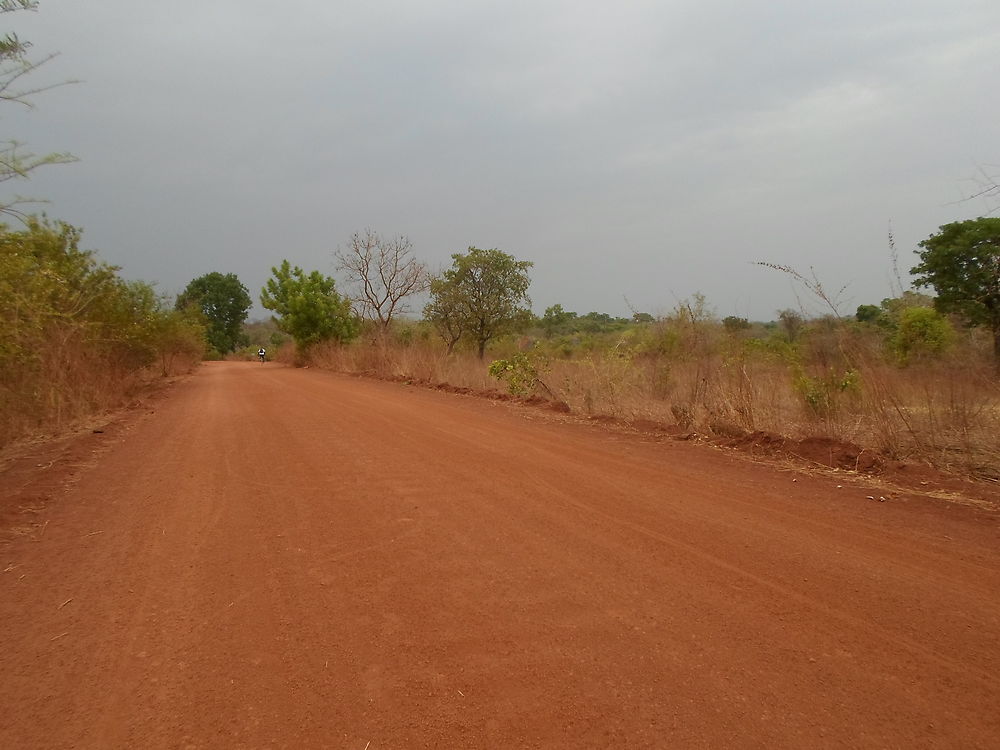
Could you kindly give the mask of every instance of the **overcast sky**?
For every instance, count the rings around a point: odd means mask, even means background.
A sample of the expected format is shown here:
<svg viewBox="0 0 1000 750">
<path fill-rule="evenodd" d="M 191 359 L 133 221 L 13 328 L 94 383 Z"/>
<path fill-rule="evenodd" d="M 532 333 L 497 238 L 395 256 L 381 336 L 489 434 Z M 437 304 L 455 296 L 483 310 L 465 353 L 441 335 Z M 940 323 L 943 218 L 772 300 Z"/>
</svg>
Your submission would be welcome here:
<svg viewBox="0 0 1000 750">
<path fill-rule="evenodd" d="M 41 0 L 38 12 L 3 14 L 3 25 L 34 44 L 35 55 L 61 52 L 31 83 L 73 78 L 83 82 L 38 95 L 32 111 L 2 110 L 3 137 L 27 142 L 33 152 L 72 151 L 81 162 L 40 171 L 15 191 L 49 199 L 48 215 L 84 227 L 84 246 L 170 294 L 207 271 L 236 272 L 256 300 L 271 267 L 283 260 L 335 276 L 332 252 L 366 227 L 411 238 L 418 256 L 437 271 L 470 246 L 500 249 L 535 264 L 530 292 L 536 313 L 555 303 L 576 311 L 664 313 L 699 291 L 718 313 L 766 320 L 799 303 L 788 277 L 752 264 L 759 259 L 814 271 L 831 291 L 845 285 L 844 312 L 891 294 L 887 232 L 891 220 L 904 272 L 913 265 L 915 245 L 943 223 L 978 216 L 996 206 L 956 200 L 976 190 L 977 169 L 1000 175 L 1000 3 L 995 0 L 800 0 L 518 1 L 172 0 Z"/>
</svg>

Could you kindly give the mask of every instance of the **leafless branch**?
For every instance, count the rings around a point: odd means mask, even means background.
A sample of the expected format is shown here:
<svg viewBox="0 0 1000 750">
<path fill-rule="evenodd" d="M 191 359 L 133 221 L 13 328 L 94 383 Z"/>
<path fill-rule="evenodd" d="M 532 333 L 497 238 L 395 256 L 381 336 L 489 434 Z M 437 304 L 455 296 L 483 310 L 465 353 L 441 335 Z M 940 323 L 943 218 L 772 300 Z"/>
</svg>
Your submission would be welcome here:
<svg viewBox="0 0 1000 750">
<path fill-rule="evenodd" d="M 848 286 L 844 285 L 833 294 L 828 292 L 816 275 L 814 268 L 810 267 L 809 277 L 801 273 L 791 266 L 760 261 L 754 264 L 779 271 L 788 275 L 828 307 L 837 319 L 843 318 L 838 308 L 843 302 L 842 297 Z"/>
<path fill-rule="evenodd" d="M 350 293 L 358 314 L 375 322 L 383 331 L 388 328 L 394 316 L 407 311 L 407 298 L 425 291 L 429 284 L 429 275 L 426 266 L 414 257 L 411 241 L 404 235 L 387 238 L 367 227 L 364 232 L 353 234 L 347 247 L 338 249 L 335 253 L 337 268 L 344 273 L 350 286 Z"/>
<path fill-rule="evenodd" d="M 975 187 L 971 193 L 947 205 L 955 205 L 976 200 L 981 198 L 988 201 L 997 201 L 995 205 L 986 212 L 990 214 L 1000 211 L 1000 175 L 987 170 L 999 170 L 1000 166 L 996 165 L 978 165 L 976 176 L 968 178 L 963 181 L 973 183 Z"/>
</svg>

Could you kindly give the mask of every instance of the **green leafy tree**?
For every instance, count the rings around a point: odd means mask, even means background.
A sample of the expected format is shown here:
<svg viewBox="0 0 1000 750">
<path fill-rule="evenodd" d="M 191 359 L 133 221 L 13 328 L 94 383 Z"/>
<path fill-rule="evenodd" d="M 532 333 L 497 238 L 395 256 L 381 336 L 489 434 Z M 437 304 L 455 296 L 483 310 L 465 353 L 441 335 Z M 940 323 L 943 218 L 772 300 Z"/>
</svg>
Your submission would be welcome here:
<svg viewBox="0 0 1000 750">
<path fill-rule="evenodd" d="M 530 324 L 533 318 L 527 293 L 530 280 L 527 271 L 534 263 L 518 260 L 511 255 L 495 249 L 483 250 L 471 246 L 467 253 L 452 254 L 453 266 L 431 282 L 431 302 L 425 308 L 425 316 L 449 343 L 449 351 L 459 339 L 466 337 L 476 346 L 479 358 L 484 359 L 486 345 L 496 338 L 523 330 Z"/>
<path fill-rule="evenodd" d="M 197 308 L 207 321 L 207 338 L 209 346 L 220 354 L 226 354 L 246 345 L 246 337 L 241 329 L 247 317 L 252 301 L 248 291 L 235 274 L 213 272 L 192 280 L 177 298 L 176 309 L 181 310 L 191 307 Z"/>
<path fill-rule="evenodd" d="M 858 305 L 855 315 L 855 317 L 858 322 L 876 325 L 885 325 L 885 319 L 884 310 L 879 306 L 868 304 Z"/>
<path fill-rule="evenodd" d="M 564 310 L 561 304 L 556 304 L 547 308 L 539 322 L 541 328 L 545 337 L 550 338 L 557 335 L 563 335 L 571 332 L 574 324 L 577 318 L 577 313 Z"/>
<path fill-rule="evenodd" d="M 0 101 L 32 107 L 31 97 L 55 86 L 22 87 L 24 78 L 55 57 L 55 53 L 35 60 L 28 59 L 28 51 L 31 46 L 30 42 L 21 40 L 15 33 L 10 32 L 0 37 Z M 76 161 L 76 157 L 68 153 L 52 153 L 41 155 L 25 151 L 22 143 L 12 139 L 0 140 L 0 183 L 28 177 L 31 172 L 42 166 Z M 21 11 L 35 11 L 39 4 L 33 0 L 0 0 L 0 14 Z M 26 218 L 16 207 L 32 200 L 27 198 L 15 197 L 0 201 L 0 213 Z"/>
<path fill-rule="evenodd" d="M 980 218 L 940 226 L 938 233 L 919 243 L 922 249 L 918 252 L 921 262 L 911 269 L 917 285 L 933 287 L 936 293 L 935 306 L 939 311 L 959 313 L 971 324 L 986 326 L 992 333 L 994 345 L 994 359 L 996 370 L 1000 375 L 1000 218 Z"/>
<path fill-rule="evenodd" d="M 348 342 L 358 334 L 358 322 L 351 314 L 350 300 L 337 294 L 335 280 L 316 271 L 307 274 L 297 266 L 293 267 L 284 259 L 280 267 L 272 267 L 272 275 L 261 292 L 261 302 L 264 307 L 276 313 L 276 321 L 279 329 L 291 335 L 300 354 L 305 354 L 309 347 L 324 341 Z"/>
</svg>

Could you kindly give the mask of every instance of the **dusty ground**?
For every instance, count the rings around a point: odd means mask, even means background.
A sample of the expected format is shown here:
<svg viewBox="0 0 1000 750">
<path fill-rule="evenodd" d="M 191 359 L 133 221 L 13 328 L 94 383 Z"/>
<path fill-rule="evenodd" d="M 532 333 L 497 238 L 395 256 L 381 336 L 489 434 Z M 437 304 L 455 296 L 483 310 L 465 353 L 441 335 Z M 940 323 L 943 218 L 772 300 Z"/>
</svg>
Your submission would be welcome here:
<svg viewBox="0 0 1000 750">
<path fill-rule="evenodd" d="M 133 416 L 73 440 L 36 446 L 11 457 L 0 476 L 0 748 L 679 748 L 760 747 L 997 748 L 1000 744 L 1000 527 L 995 507 L 901 494 L 846 478 L 785 472 L 717 449 L 652 435 L 631 435 L 517 405 L 270 365 L 215 362 Z"/>
</svg>

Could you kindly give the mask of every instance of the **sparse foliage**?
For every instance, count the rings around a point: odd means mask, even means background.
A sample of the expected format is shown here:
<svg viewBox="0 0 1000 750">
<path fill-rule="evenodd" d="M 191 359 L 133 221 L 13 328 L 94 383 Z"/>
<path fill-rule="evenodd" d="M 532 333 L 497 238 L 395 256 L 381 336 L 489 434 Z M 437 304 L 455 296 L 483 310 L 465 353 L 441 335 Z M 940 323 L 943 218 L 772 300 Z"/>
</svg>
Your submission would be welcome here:
<svg viewBox="0 0 1000 750">
<path fill-rule="evenodd" d="M 788 265 L 759 261 L 754 264 L 787 274 L 794 282 L 803 288 L 830 310 L 834 317 L 838 319 L 842 317 L 840 311 L 843 296 L 848 285 L 841 286 L 836 292 L 831 293 L 820 280 L 814 269 L 810 267 L 808 276 Z"/>
<path fill-rule="evenodd" d="M 407 311 L 406 303 L 408 298 L 427 290 L 430 279 L 425 265 L 415 258 L 411 241 L 404 235 L 386 238 L 369 228 L 362 233 L 353 234 L 346 248 L 338 250 L 335 254 L 338 269 L 346 275 L 359 316 L 374 321 L 382 332 L 387 330 L 394 316 Z"/>
<path fill-rule="evenodd" d="M 57 55 L 53 54 L 31 61 L 27 56 L 31 43 L 20 39 L 16 33 L 10 32 L 0 38 L 0 101 L 32 107 L 31 97 L 61 84 L 33 87 L 21 87 L 25 78 Z M 26 178 L 39 167 L 76 161 L 76 157 L 68 153 L 52 153 L 41 155 L 24 150 L 24 144 L 14 139 L 0 140 L 0 182 Z M 18 11 L 35 11 L 38 3 L 31 0 L 1 0 L 0 5 L 0 14 Z M 0 201 L 0 212 L 20 218 L 26 218 L 17 207 L 25 203 L 37 202 L 27 198 L 13 197 Z"/>
<path fill-rule="evenodd" d="M 778 317 L 780 325 L 788 341 L 793 343 L 797 340 L 805 322 L 803 315 L 794 309 L 785 309 L 778 312 Z"/>
<path fill-rule="evenodd" d="M 544 389 L 550 396 L 554 396 L 551 390 L 542 380 L 542 376 L 547 370 L 549 366 L 548 359 L 539 350 L 535 349 L 528 352 L 518 352 L 509 358 L 496 360 L 491 363 L 488 370 L 491 376 L 507 383 L 509 392 L 513 395 L 522 396 L 530 396 L 539 388 Z"/>
</svg>

